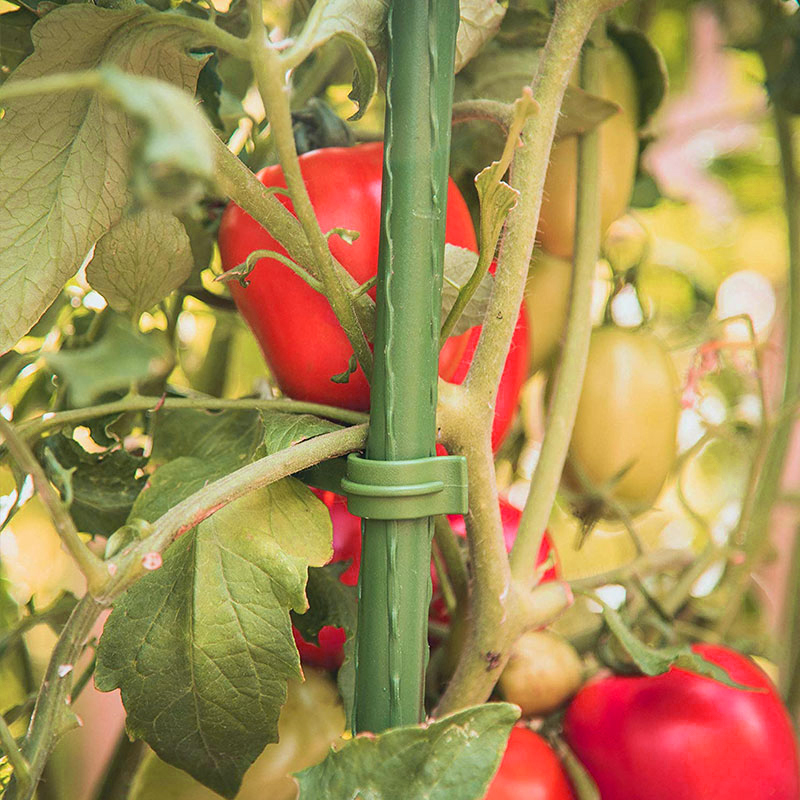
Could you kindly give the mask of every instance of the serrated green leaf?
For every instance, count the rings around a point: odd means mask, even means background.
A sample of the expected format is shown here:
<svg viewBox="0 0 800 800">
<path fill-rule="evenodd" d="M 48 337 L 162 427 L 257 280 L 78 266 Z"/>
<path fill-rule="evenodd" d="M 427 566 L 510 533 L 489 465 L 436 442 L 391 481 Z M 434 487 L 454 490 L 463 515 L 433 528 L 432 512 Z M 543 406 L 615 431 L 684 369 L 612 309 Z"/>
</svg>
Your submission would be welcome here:
<svg viewBox="0 0 800 800">
<path fill-rule="evenodd" d="M 666 95 L 668 87 L 668 72 L 663 57 L 644 32 L 636 28 L 613 23 L 608 28 L 609 36 L 626 54 L 634 70 L 637 79 L 640 108 L 638 124 L 641 128 L 646 124 L 658 108 Z"/>
<path fill-rule="evenodd" d="M 457 298 L 460 291 L 472 275 L 478 262 L 478 255 L 472 251 L 452 245 L 445 244 L 444 275 L 442 294 L 442 320 L 446 319 Z M 482 324 L 491 295 L 494 281 L 492 275 L 487 272 L 453 328 L 451 335 L 460 335 L 476 325 Z"/>
<path fill-rule="evenodd" d="M 244 496 L 185 534 L 167 551 L 162 567 L 144 576 L 120 598 L 106 624 L 99 646 L 95 683 L 102 692 L 121 688 L 129 734 L 143 739 L 164 759 L 226 797 L 235 796 L 245 771 L 269 742 L 276 740 L 279 711 L 286 698 L 287 679 L 300 677 L 299 659 L 292 637 L 289 610 L 306 610 L 305 586 L 308 566 L 322 566 L 331 556 L 331 520 L 324 505 L 297 480 L 288 478 Z"/>
<path fill-rule="evenodd" d="M 495 35 L 499 29 L 507 10 L 495 0 L 462 0 L 459 5 L 460 21 L 456 41 L 455 72 L 459 72 L 477 53 L 485 43 Z"/>
<path fill-rule="evenodd" d="M 57 296 L 65 282 L 76 273 L 95 241 L 121 218 L 124 209 L 130 204 L 128 154 L 139 133 L 134 121 L 92 93 L 82 91 L 21 98 L 7 102 L 0 126 L 0 293 L 0 353 L 9 349 L 36 321 Z M 32 27 L 34 52 L 17 68 L 8 82 L 94 68 L 101 62 L 135 74 L 172 81 L 192 93 L 203 62 L 185 53 L 192 35 L 176 25 L 148 26 L 154 12 L 140 6 L 118 11 L 81 3 L 55 8 Z"/>
<path fill-rule="evenodd" d="M 71 471 L 69 478 L 71 502 L 70 513 L 79 530 L 90 534 L 109 535 L 123 525 L 134 502 L 145 482 L 145 476 L 137 477 L 136 472 L 146 464 L 147 459 L 134 456 L 121 448 L 100 453 L 89 453 L 75 440 L 59 433 L 46 437 L 37 444 L 36 453 L 51 478 L 60 489 L 63 499 L 66 494 L 65 489 L 60 483 L 52 468 L 52 458 L 58 463 L 62 470 Z"/>
<path fill-rule="evenodd" d="M 286 51 L 282 57 L 288 69 L 296 67 L 316 49 L 335 37 L 341 38 L 348 48 L 354 61 L 355 73 L 351 98 L 357 104 L 358 110 L 350 119 L 355 120 L 362 116 L 377 89 L 377 68 L 371 49 L 381 45 L 381 33 L 388 7 L 386 0 L 317 0 L 293 46 Z"/>
<path fill-rule="evenodd" d="M 509 733 L 519 715 L 518 707 L 503 703 L 491 703 L 464 710 L 422 726 L 408 726 L 389 730 L 379 735 L 363 735 L 350 741 L 319 764 L 301 772 L 296 776 L 300 785 L 300 800 L 310 800 L 325 797 L 341 799 L 382 800 L 401 797 L 405 800 L 478 800 L 484 796 L 487 787 L 500 762 Z"/>
<path fill-rule="evenodd" d="M 135 321 L 145 311 L 155 305 L 177 288 L 189 277 L 194 261 L 188 236 L 183 226 L 171 213 L 161 210 L 146 210 L 125 217 L 99 240 L 86 272 L 87 280 L 94 289 L 103 295 L 114 310 L 128 313 Z"/>
<path fill-rule="evenodd" d="M 689 645 L 685 644 L 662 648 L 652 648 L 642 642 L 627 626 L 619 613 L 603 603 L 603 616 L 610 630 L 641 672 L 649 676 L 653 676 L 666 673 L 673 665 L 711 678 L 733 688 L 742 689 L 752 689 L 752 688 L 734 681 L 722 667 L 707 660 L 701 655 L 692 651 Z"/>
<path fill-rule="evenodd" d="M 261 419 L 263 430 L 263 441 L 258 453 L 260 457 L 278 452 L 302 441 L 341 429 L 341 426 L 310 414 L 293 414 L 275 411 L 261 411 Z"/>
<path fill-rule="evenodd" d="M 99 340 L 85 348 L 46 353 L 44 359 L 46 365 L 67 386 L 71 403 L 77 407 L 90 405 L 105 393 L 116 390 L 129 389 L 131 385 L 167 375 L 172 370 L 173 358 L 166 338 L 161 331 L 142 333 L 124 317 L 111 313 Z"/>
</svg>

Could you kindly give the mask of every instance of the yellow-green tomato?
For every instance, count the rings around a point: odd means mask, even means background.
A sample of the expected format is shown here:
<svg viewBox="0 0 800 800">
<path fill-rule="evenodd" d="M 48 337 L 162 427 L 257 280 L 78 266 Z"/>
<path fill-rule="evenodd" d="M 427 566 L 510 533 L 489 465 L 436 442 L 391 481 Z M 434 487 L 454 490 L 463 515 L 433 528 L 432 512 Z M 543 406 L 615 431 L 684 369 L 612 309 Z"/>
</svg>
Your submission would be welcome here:
<svg viewBox="0 0 800 800">
<path fill-rule="evenodd" d="M 335 685 L 325 672 L 305 668 L 305 682 L 289 682 L 287 701 L 281 711 L 279 722 L 279 742 L 268 745 L 246 774 L 236 800 L 295 800 L 299 792 L 291 774 L 321 761 L 327 754 L 331 745 L 343 734 L 345 726 L 345 714 Z M 135 779 L 130 795 L 131 800 L 219 800 L 219 795 L 198 783 L 186 773 L 161 761 L 154 753 L 149 752 Z"/>
<path fill-rule="evenodd" d="M 499 679 L 498 686 L 505 699 L 521 707 L 523 716 L 537 716 L 547 714 L 564 704 L 581 686 L 583 679 L 583 666 L 577 651 L 563 638 L 547 631 L 529 631 L 522 635 L 512 648 L 510 658 Z"/>
<path fill-rule="evenodd" d="M 607 490 L 610 496 L 634 514 L 644 511 L 654 503 L 670 471 L 676 457 L 676 437 L 679 412 L 679 385 L 672 361 L 661 341 L 649 331 L 605 326 L 595 330 L 592 334 L 586 370 L 570 446 L 570 458 L 593 486 Z M 576 481 L 569 478 L 568 469 L 565 474 L 571 487 L 575 489 Z"/>
<path fill-rule="evenodd" d="M 604 121 L 598 128 L 600 144 L 601 231 L 605 231 L 608 226 L 627 209 L 633 188 L 639 147 L 638 133 L 639 103 L 636 77 L 632 65 L 621 49 L 613 45 L 603 49 L 603 62 L 601 72 L 601 96 L 621 106 L 621 112 Z M 577 172 L 577 136 L 570 136 L 557 141 L 553 147 L 545 184 L 539 223 L 539 240 L 543 248 L 552 254 L 567 258 L 572 256 L 574 242 Z"/>
<path fill-rule="evenodd" d="M 530 344 L 530 368 L 531 374 L 546 364 L 556 350 L 562 337 L 568 312 L 572 267 L 571 262 L 537 250 L 532 261 L 526 285 L 525 296 Z"/>
</svg>

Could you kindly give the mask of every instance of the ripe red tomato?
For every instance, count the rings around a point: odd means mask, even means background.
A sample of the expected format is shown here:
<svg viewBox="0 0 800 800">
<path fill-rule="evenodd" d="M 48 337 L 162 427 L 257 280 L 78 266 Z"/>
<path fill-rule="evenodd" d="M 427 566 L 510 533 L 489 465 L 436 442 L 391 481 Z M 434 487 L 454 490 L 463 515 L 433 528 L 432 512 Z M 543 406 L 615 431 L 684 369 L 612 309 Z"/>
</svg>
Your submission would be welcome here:
<svg viewBox="0 0 800 800">
<path fill-rule="evenodd" d="M 369 406 L 369 388 L 360 367 L 344 385 L 332 382 L 330 377 L 345 370 L 353 351 L 326 298 L 311 288 L 285 265 L 273 259 L 261 259 L 250 276 L 250 285 L 246 288 L 232 281 L 231 293 L 259 343 L 280 389 L 291 398 L 366 411 Z M 359 231 L 359 238 L 349 245 L 336 234 L 330 238 L 331 252 L 360 284 L 376 275 L 378 259 L 383 143 L 368 143 L 349 148 L 328 148 L 306 153 L 299 160 L 308 193 L 323 232 L 339 227 Z M 222 265 L 226 270 L 244 262 L 250 253 L 258 249 L 270 249 L 286 255 L 284 248 L 243 210 L 231 203 L 222 216 L 218 238 Z M 454 182 L 449 181 L 446 226 L 446 242 L 477 252 L 477 243 L 469 211 Z M 268 166 L 256 175 L 266 187 L 285 186 L 281 167 Z M 467 334 L 452 338 L 444 347 L 462 353 Z M 288 197 L 278 193 L 277 198 L 291 211 L 292 205 Z M 444 359 L 446 363 L 459 362 L 450 354 Z M 441 376 L 448 380 L 452 375 L 446 370 Z"/>
<path fill-rule="evenodd" d="M 793 726 L 776 690 L 764 672 L 743 655 L 722 646 L 697 645 L 692 649 L 727 670 L 734 680 L 761 691 L 743 691 L 677 668 L 656 677 L 605 677 L 590 682 L 577 695 L 567 710 L 563 728 L 567 741 L 594 778 L 604 800 L 798 800 L 800 796 L 800 774 Z"/>
<path fill-rule="evenodd" d="M 513 728 L 499 768 L 490 785 L 484 800 L 575 800 L 564 769 L 556 755 L 544 739 L 525 726 L 518 725 Z"/>
<path fill-rule="evenodd" d="M 494 452 L 498 450 L 510 429 L 517 409 L 520 392 L 528 376 L 528 365 L 530 349 L 530 342 L 526 309 L 524 302 L 521 307 L 502 375 L 496 400 L 491 439 L 491 445 Z M 459 363 L 451 377 L 446 379 L 458 385 L 465 379 L 479 340 L 481 330 L 480 326 L 476 326 L 465 334 L 468 338 Z M 442 374 L 446 356 L 443 350 L 440 360 L 440 374 Z M 457 343 L 450 346 L 454 351 Z M 448 343 L 453 341 L 452 336 Z"/>
</svg>

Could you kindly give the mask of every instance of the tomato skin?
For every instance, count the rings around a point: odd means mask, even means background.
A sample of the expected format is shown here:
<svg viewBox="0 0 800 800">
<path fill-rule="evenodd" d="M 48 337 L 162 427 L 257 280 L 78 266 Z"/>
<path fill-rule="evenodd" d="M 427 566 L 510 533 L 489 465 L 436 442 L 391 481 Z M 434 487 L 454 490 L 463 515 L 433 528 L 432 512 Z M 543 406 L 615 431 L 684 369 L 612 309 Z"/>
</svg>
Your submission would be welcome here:
<svg viewBox="0 0 800 800">
<path fill-rule="evenodd" d="M 498 688 L 506 700 L 519 706 L 524 717 L 540 716 L 550 713 L 566 703 L 578 690 L 583 680 L 583 663 L 575 648 L 566 640 L 550 631 L 526 631 L 513 645 L 509 659 L 498 681 Z"/>
<path fill-rule="evenodd" d="M 326 298 L 310 287 L 285 265 L 273 259 L 261 259 L 249 277 L 250 285 L 246 288 L 234 281 L 229 284 L 235 301 L 258 341 L 280 389 L 291 398 L 358 410 L 369 409 L 369 387 L 360 367 L 344 385 L 331 382 L 330 377 L 345 370 L 353 351 Z M 350 245 L 334 234 L 330 239 L 330 251 L 360 284 L 373 277 L 377 271 L 379 239 L 383 143 L 368 143 L 349 148 L 326 148 L 301 155 L 299 161 L 306 187 L 323 232 L 339 227 L 359 231 L 359 237 Z M 256 249 L 269 249 L 286 255 L 285 249 L 242 209 L 231 203 L 222 215 L 218 239 L 223 269 L 227 270 L 241 263 Z M 448 190 L 446 242 L 477 252 L 475 233 L 466 203 L 451 179 Z M 281 168 L 277 165 L 263 168 L 256 176 L 265 187 L 286 187 Z M 464 345 L 463 337 L 452 337 L 446 346 L 460 352 Z M 292 203 L 284 194 L 275 195 L 291 211 Z"/>
<path fill-rule="evenodd" d="M 679 385 L 672 361 L 659 339 L 647 331 L 605 326 L 594 330 L 592 334 L 586 370 L 570 446 L 570 455 L 597 488 L 613 483 L 608 492 L 631 513 L 640 513 L 654 503 L 674 463 L 679 409 Z M 579 489 L 580 485 L 566 469 L 565 478 L 570 488 Z"/>
<path fill-rule="evenodd" d="M 600 71 L 601 84 L 600 95 L 620 106 L 621 112 L 611 117 L 598 126 L 600 153 L 600 181 L 601 233 L 627 209 L 632 193 L 638 157 L 639 144 L 638 131 L 639 104 L 637 80 L 632 66 L 626 54 L 615 45 L 602 50 L 603 65 Z M 539 222 L 538 238 L 544 250 L 563 258 L 570 258 L 573 252 L 576 208 L 577 180 L 577 136 L 568 136 L 554 143 L 545 183 Z M 577 83 L 575 74 L 571 82 Z"/>
<path fill-rule="evenodd" d="M 529 346 L 530 352 L 529 369 L 532 374 L 546 365 L 559 347 L 564 332 L 568 311 L 572 272 L 572 262 L 548 254 L 537 249 L 532 260 L 525 289 L 525 301 L 528 314 Z"/>
<path fill-rule="evenodd" d="M 793 800 L 800 798 L 800 775 L 793 726 L 774 686 L 760 668 L 741 654 L 723 646 L 695 645 L 692 649 L 726 669 L 734 680 L 763 691 L 744 692 L 673 666 L 668 673 L 653 677 L 607 677 L 591 681 L 579 692 L 567 710 L 564 725 L 565 738 L 596 781 L 603 800 Z"/>
<path fill-rule="evenodd" d="M 520 725 L 513 728 L 499 768 L 490 785 L 484 800 L 575 800 L 564 769 L 554 752 L 543 738 L 528 728 Z"/>
<path fill-rule="evenodd" d="M 520 392 L 528 376 L 528 366 L 530 349 L 527 312 L 523 302 L 520 310 L 501 378 L 496 399 L 491 438 L 491 444 L 493 452 L 497 451 L 511 428 L 518 406 Z M 462 383 L 466 376 L 477 346 L 481 330 L 481 326 L 476 326 L 465 334 L 468 338 L 459 363 L 449 381 L 456 384 Z M 440 375 L 444 362 L 444 351 L 440 361 Z M 454 342 L 451 346 L 454 350 L 458 345 Z M 448 343 L 453 342 L 452 336 Z"/>
</svg>

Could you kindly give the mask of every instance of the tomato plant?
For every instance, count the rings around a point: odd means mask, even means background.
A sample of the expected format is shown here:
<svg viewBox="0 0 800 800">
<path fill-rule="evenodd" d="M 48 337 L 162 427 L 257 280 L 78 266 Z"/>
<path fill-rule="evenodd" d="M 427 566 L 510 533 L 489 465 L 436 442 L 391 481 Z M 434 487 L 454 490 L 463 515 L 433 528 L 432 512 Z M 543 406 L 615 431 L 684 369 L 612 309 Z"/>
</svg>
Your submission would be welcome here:
<svg viewBox="0 0 800 800">
<path fill-rule="evenodd" d="M 603 797 L 609 800 L 668 800 L 771 798 L 778 800 L 796 800 L 800 795 L 800 774 L 793 726 L 771 681 L 752 661 L 725 646 L 697 645 L 694 650 L 727 671 L 732 679 L 753 689 L 747 691 L 727 686 L 708 678 L 672 666 L 669 672 L 653 677 L 602 677 L 592 681 L 580 691 L 568 709 L 563 730 L 570 745 L 595 779 Z"/>
<path fill-rule="evenodd" d="M 282 391 L 291 398 L 361 410 L 369 409 L 369 387 L 360 368 L 344 383 L 331 382 L 331 377 L 345 371 L 353 351 L 325 296 L 314 290 L 286 265 L 267 257 L 257 263 L 246 288 L 235 282 L 230 289 L 241 311 L 258 340 L 270 369 Z M 372 279 L 377 273 L 383 156 L 382 143 L 370 143 L 347 148 L 326 148 L 307 153 L 298 158 L 305 184 L 321 227 L 326 231 L 338 228 L 357 231 L 359 237 L 349 245 L 339 234 L 329 238 L 331 253 L 360 284 Z M 232 203 L 221 217 L 218 242 L 224 270 L 242 264 L 253 251 L 266 248 L 287 255 L 282 245 L 242 209 Z M 471 250 L 478 249 L 468 208 L 452 180 L 448 189 L 446 242 Z M 441 377 L 452 379 L 449 369 L 458 369 L 459 355 L 466 345 L 466 334 L 446 342 L 441 362 L 449 367 Z M 257 175 L 264 187 L 286 187 L 280 165 L 263 168 Z M 277 196 L 291 211 L 291 200 L 284 194 Z"/>
<path fill-rule="evenodd" d="M 498 771 L 492 781 L 484 800 L 516 800 L 523 798 L 534 800 L 573 800 L 574 796 L 563 768 L 556 755 L 543 738 L 528 728 L 518 724 L 512 731 Z"/>
<path fill-rule="evenodd" d="M 0 14 L 0 674 L 7 678 L 0 715 L 0 793 L 6 800 L 171 797 L 374 797 L 565 800 L 591 783 L 564 741 L 566 737 L 608 800 L 800 799 L 793 719 L 800 715 L 800 573 L 791 507 L 799 479 L 792 437 L 800 388 L 800 270 L 794 218 L 800 205 L 795 126 L 800 36 L 792 3 L 669 3 L 652 0 L 364 2 L 360 0 L 183 0 L 136 3 L 2 1 Z M 686 671 L 701 665 L 686 649 L 688 638 L 723 644 L 696 648 L 756 691 L 743 691 Z M 728 644 L 772 659 L 776 687 Z M 87 721 L 65 752 L 54 745 L 77 717 Z M 510 435 L 524 388 L 524 418 Z"/>
<path fill-rule="evenodd" d="M 676 454 L 676 438 L 679 407 L 679 393 L 675 369 L 663 345 L 655 335 L 644 330 L 631 330 L 610 326 L 605 326 L 593 331 L 587 365 L 570 446 L 571 462 L 593 486 L 607 493 L 631 513 L 637 513 L 650 507 L 656 499 L 673 465 Z M 573 489 L 581 486 L 573 475 L 568 482 Z"/>
</svg>

